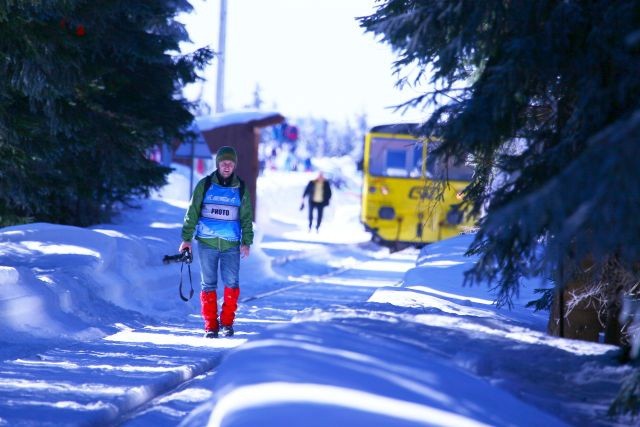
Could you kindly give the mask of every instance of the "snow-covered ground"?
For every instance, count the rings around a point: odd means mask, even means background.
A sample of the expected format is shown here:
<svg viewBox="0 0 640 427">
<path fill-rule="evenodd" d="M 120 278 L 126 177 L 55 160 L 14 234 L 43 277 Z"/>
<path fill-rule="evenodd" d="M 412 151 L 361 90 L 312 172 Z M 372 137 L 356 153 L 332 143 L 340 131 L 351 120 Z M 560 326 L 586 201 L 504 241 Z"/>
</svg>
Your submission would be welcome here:
<svg viewBox="0 0 640 427">
<path fill-rule="evenodd" d="M 302 189 L 315 174 L 269 171 L 259 178 L 255 241 L 250 257 L 241 263 L 241 301 L 234 338 L 203 339 L 199 314 L 198 261 L 191 265 L 196 296 L 186 304 L 179 297 L 180 264 L 162 264 L 163 255 L 177 252 L 189 183 L 188 172 L 179 167 L 161 193 L 120 214 L 115 223 L 83 228 L 42 223 L 0 228 L 0 425 L 15 425 L 238 426 L 412 426 L 423 425 L 476 426 L 629 425 L 632 421 L 607 418 L 606 411 L 629 367 L 617 364 L 615 347 L 549 337 L 545 334 L 547 313 L 535 313 L 524 306 L 540 283 L 529 282 L 512 310 L 496 308 L 487 287 L 461 287 L 462 274 L 474 260 L 462 256 L 472 237 L 465 235 L 425 247 L 393 253 L 372 244 L 359 223 L 359 179 L 349 163 L 337 167 L 349 179 L 346 187 L 336 191 L 319 233 L 306 232 L 306 211 L 299 212 Z M 188 294 L 189 279 L 186 267 L 182 272 L 183 291 Z"/>
</svg>

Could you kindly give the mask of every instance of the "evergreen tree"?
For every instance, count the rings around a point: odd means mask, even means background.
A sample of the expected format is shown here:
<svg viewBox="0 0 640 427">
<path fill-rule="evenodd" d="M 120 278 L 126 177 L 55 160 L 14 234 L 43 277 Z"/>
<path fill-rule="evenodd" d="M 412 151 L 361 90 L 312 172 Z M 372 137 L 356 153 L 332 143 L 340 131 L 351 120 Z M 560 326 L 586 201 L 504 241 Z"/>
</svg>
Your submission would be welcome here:
<svg viewBox="0 0 640 427">
<path fill-rule="evenodd" d="M 178 42 L 188 40 L 183 25 L 175 21 L 176 14 L 191 10 L 186 0 L 161 0 L 109 1 L 67 0 L 56 1 L 4 2 L 0 7 L 0 135 L 0 224 L 39 221 L 87 225 L 108 219 L 114 206 L 135 197 L 148 195 L 150 190 L 164 184 L 168 170 L 145 158 L 146 151 L 153 146 L 181 135 L 193 118 L 187 101 L 180 96 L 181 86 L 197 80 L 196 71 L 212 58 L 211 50 L 203 49 L 180 57 Z"/>
<path fill-rule="evenodd" d="M 373 15 L 361 18 L 361 25 L 391 45 L 400 56 L 395 65 L 403 83 L 413 83 L 401 74 L 418 68 L 417 82 L 428 76 L 434 90 L 411 101 L 412 105 L 432 105 L 436 112 L 422 125 L 421 132 L 440 136 L 443 142 L 436 154 L 443 156 L 463 157 L 469 152 L 477 162 L 476 174 L 466 193 L 472 214 L 484 213 L 479 222 L 480 229 L 469 252 L 479 254 L 479 261 L 467 275 L 469 282 L 489 281 L 495 283 L 500 303 L 508 303 L 518 292 L 520 278 L 530 276 L 551 276 L 560 290 L 587 264 L 591 270 L 587 293 L 598 287 L 605 312 L 612 320 L 624 297 L 637 299 L 638 268 L 640 257 L 640 167 L 640 2 L 634 0 L 584 2 L 575 0 L 485 0 L 385 0 Z M 638 387 L 627 386 L 626 403 L 639 402 Z"/>
</svg>

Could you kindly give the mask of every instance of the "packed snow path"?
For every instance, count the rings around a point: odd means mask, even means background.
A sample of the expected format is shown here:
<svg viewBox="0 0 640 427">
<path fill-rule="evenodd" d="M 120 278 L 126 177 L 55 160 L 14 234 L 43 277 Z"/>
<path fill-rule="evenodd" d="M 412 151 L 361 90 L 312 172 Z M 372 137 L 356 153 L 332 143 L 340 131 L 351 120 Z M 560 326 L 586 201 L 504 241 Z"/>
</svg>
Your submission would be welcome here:
<svg viewBox="0 0 640 427">
<path fill-rule="evenodd" d="M 305 411 L 322 411 L 323 418 L 310 418 L 304 425 L 324 426 L 348 417 L 352 426 L 391 425 L 398 426 L 445 425 L 565 425 L 548 414 L 553 413 L 572 425 L 619 426 L 600 414 L 607 412 L 600 393 L 618 382 L 619 372 L 610 369 L 608 377 L 585 383 L 581 378 L 594 372 L 594 366 L 615 365 L 590 344 L 571 341 L 558 342 L 505 317 L 468 297 L 458 305 L 460 297 L 440 291 L 438 299 L 428 292 L 400 285 L 406 271 L 414 266 L 417 252 L 409 250 L 392 254 L 367 244 L 353 245 L 313 244 L 304 249 L 279 249 L 281 242 L 265 240 L 264 247 L 281 279 L 262 282 L 259 291 L 242 294 L 235 337 L 211 340 L 203 338 L 199 314 L 187 315 L 182 323 L 163 323 L 129 319 L 115 334 L 83 344 L 37 351 L 6 359 L 0 366 L 0 413 L 6 425 L 29 426 L 55 425 L 196 426 L 231 419 L 234 425 L 254 425 L 265 416 L 264 405 L 285 409 L 304 403 Z M 226 400 L 235 399 L 236 391 L 254 393 L 273 401 L 256 402 L 249 410 Z M 268 410 L 270 425 L 283 425 L 291 411 Z M 570 401 L 570 395 L 597 411 L 598 416 Z M 273 378 L 287 381 L 284 389 L 262 389 L 276 386 Z M 397 297 L 411 303 L 393 309 Z M 450 261 L 438 260 L 437 265 L 455 265 L 452 254 Z M 234 384 L 235 390 L 220 390 L 226 384 Z M 437 278 L 437 270 L 428 277 Z"/>
<path fill-rule="evenodd" d="M 275 281 L 263 284 L 260 292 L 241 296 L 234 338 L 213 339 L 214 343 L 239 340 L 246 341 L 260 338 L 265 329 L 276 324 L 288 323 L 292 317 L 306 310 L 314 310 L 323 307 L 365 302 L 375 289 L 381 286 L 393 286 L 400 281 L 404 272 L 414 264 L 416 253 L 395 254 L 385 261 L 381 258 L 379 248 L 368 245 L 353 246 L 347 245 L 309 245 L 306 250 L 279 249 L 277 244 L 264 245 L 275 249 L 264 249 L 274 260 L 274 266 L 280 273 L 289 275 L 288 282 Z M 216 372 L 212 370 L 186 383 L 169 393 L 154 399 L 142 406 L 133 414 L 129 414 L 122 425 L 126 427 L 145 426 L 174 426 L 199 404 L 214 394 L 211 383 Z M 363 280 L 362 270 L 371 265 L 387 262 L 392 271 L 373 271 L 368 280 Z M 359 286 L 346 286 L 353 279 Z M 373 251 L 367 251 L 365 247 L 370 247 Z M 340 266 L 330 267 L 338 262 Z"/>
<path fill-rule="evenodd" d="M 632 366 L 618 364 L 616 347 L 549 337 L 545 332 L 548 313 L 534 313 L 525 307 L 540 280 L 527 282 L 513 310 L 495 308 L 490 290 L 486 286 L 463 287 L 463 274 L 476 260 L 463 256 L 473 236 L 461 236 L 431 245 L 420 251 L 392 254 L 367 242 L 370 238 L 358 222 L 359 204 L 357 192 L 337 191 L 319 234 L 306 232 L 306 212 L 299 211 L 299 197 L 309 175 L 271 173 L 261 177 L 256 243 L 241 270 L 242 290 L 236 337 L 208 341 L 203 338 L 198 298 L 184 304 L 177 294 L 178 265 L 161 265 L 162 256 L 175 250 L 186 205 L 184 201 L 143 200 L 139 210 L 126 210 L 117 224 L 102 225 L 87 229 L 49 224 L 33 224 L 4 228 L 0 233 L 0 315 L 2 322 L 0 377 L 0 426 L 85 425 L 164 426 L 199 427 L 205 425 L 232 427 L 297 425 L 324 427 L 329 425 L 414 427 L 428 425 L 554 426 L 558 425 L 627 426 L 638 420 L 608 418 L 607 410 Z M 187 185 L 174 194 L 188 194 Z"/>
<path fill-rule="evenodd" d="M 241 295 L 235 337 L 210 340 L 202 337 L 201 321 L 197 313 L 185 319 L 185 324 L 120 324 L 120 331 L 101 340 L 52 349 L 3 361 L 1 366 L 0 393 L 0 412 L 9 425 L 61 425 L 60 419 L 67 425 L 112 425 L 122 423 L 128 426 L 175 425 L 202 401 L 208 399 L 216 391 L 205 389 L 202 380 L 211 376 L 226 351 L 259 336 L 268 325 L 286 322 L 299 312 L 327 306 L 364 302 L 378 286 L 392 286 L 400 281 L 404 272 L 413 265 L 416 254 L 391 256 L 388 260 L 376 259 L 355 246 L 335 245 L 327 250 L 326 244 L 306 252 L 273 250 L 277 268 L 288 273 L 289 281 L 269 283 L 257 294 Z M 370 263 L 388 262 L 392 268 L 375 268 L 369 278 L 363 278 L 362 271 Z M 397 269 L 398 259 L 407 266 Z M 342 266 L 332 267 L 338 260 L 342 260 Z M 358 285 L 349 286 L 350 281 Z"/>
</svg>

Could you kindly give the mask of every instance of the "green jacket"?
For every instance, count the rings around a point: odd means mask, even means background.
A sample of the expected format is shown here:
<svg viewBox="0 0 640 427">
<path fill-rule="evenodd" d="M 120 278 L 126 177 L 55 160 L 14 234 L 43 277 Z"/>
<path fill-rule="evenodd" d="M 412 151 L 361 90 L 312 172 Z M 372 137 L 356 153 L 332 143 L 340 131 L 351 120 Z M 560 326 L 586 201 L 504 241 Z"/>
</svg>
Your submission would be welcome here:
<svg viewBox="0 0 640 427">
<path fill-rule="evenodd" d="M 252 218 L 253 216 L 251 202 L 249 193 L 245 185 L 245 190 L 241 202 L 239 217 L 241 232 L 241 242 L 235 242 L 226 240 L 219 238 L 198 238 L 196 239 L 210 246 L 223 250 L 238 246 L 241 244 L 249 246 L 253 243 L 253 225 Z M 201 207 L 204 196 L 204 187 L 206 178 L 202 178 L 197 184 L 193 192 L 189 207 L 185 215 L 182 230 L 182 241 L 190 241 L 194 237 L 196 226 L 200 217 Z M 231 187 L 240 187 L 240 180 L 234 175 Z M 215 172 L 211 174 L 211 183 L 220 183 Z"/>
</svg>

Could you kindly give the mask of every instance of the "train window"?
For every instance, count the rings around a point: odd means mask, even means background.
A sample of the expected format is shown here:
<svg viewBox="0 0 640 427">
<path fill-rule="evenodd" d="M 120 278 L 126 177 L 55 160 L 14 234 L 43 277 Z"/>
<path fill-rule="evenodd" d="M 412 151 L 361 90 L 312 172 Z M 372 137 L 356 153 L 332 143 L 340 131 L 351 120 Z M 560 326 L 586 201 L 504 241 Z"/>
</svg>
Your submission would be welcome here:
<svg viewBox="0 0 640 427">
<path fill-rule="evenodd" d="M 450 159 L 445 163 L 444 159 L 441 159 L 433 155 L 428 155 L 427 160 L 427 175 L 430 179 L 441 180 L 447 178 L 452 181 L 470 181 L 472 178 L 474 170 L 472 166 L 465 160 Z M 432 151 L 430 148 L 428 152 Z"/>
<path fill-rule="evenodd" d="M 450 181 L 470 181 L 473 174 L 473 169 L 466 160 L 449 159 L 449 161 L 445 163 L 444 159 L 439 158 L 433 155 L 433 151 L 438 147 L 438 141 L 430 141 L 427 146 L 427 178 L 435 180 L 442 180 L 448 177 Z M 416 145 L 416 168 L 421 168 L 421 155 L 419 158 L 419 149 L 421 150 L 422 146 Z"/>
<path fill-rule="evenodd" d="M 405 177 L 407 176 L 406 160 L 407 160 L 407 150 L 390 149 L 386 151 L 386 157 L 385 174 L 386 176 Z"/>
<path fill-rule="evenodd" d="M 410 172 L 410 177 L 415 178 L 419 178 L 422 173 L 422 144 L 414 144 L 412 151 L 412 158 L 410 164 L 413 165 Z"/>
<path fill-rule="evenodd" d="M 419 178 L 422 173 L 422 143 L 409 139 L 377 138 L 372 138 L 370 148 L 369 174 L 376 176 L 403 177 Z M 466 159 L 459 161 L 450 158 L 447 164 L 432 154 L 437 145 L 436 141 L 427 142 L 427 150 L 426 173 L 428 179 L 437 180 L 447 179 L 457 181 L 470 181 L 473 174 L 473 168 Z"/>
<path fill-rule="evenodd" d="M 422 154 L 423 144 L 413 139 L 404 138 L 400 139 L 379 137 L 373 137 L 370 144 L 369 173 L 375 176 L 402 177 L 420 178 L 422 174 Z M 432 154 L 438 143 L 434 140 L 427 142 L 426 176 L 430 180 L 442 180 L 446 178 L 453 181 L 470 181 L 474 170 L 467 158 L 462 160 L 451 159 L 446 163 Z"/>
<path fill-rule="evenodd" d="M 449 163 L 448 176 L 449 180 L 469 181 L 473 178 L 474 168 L 470 165 L 468 161 L 464 160 L 460 161 L 456 161 L 452 159 Z"/>
<path fill-rule="evenodd" d="M 413 163 L 413 156 L 412 149 L 416 143 L 412 140 L 385 138 L 372 138 L 370 146 L 369 169 L 369 173 L 375 176 L 406 177 L 410 176 L 410 168 Z"/>
</svg>

